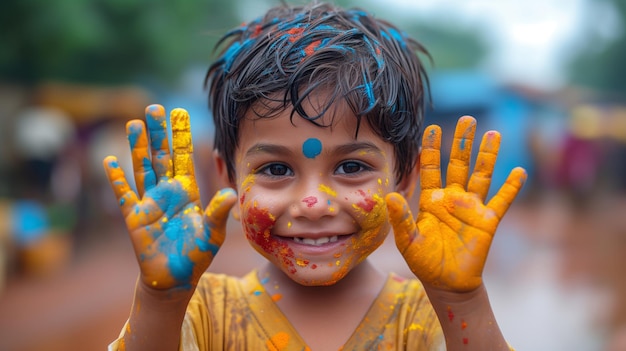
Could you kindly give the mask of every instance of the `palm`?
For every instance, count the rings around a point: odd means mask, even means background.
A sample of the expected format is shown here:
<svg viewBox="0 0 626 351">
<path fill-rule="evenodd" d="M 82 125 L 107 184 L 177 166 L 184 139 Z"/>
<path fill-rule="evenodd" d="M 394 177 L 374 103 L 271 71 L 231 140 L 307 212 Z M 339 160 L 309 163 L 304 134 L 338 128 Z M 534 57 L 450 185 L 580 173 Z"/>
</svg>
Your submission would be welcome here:
<svg viewBox="0 0 626 351">
<path fill-rule="evenodd" d="M 161 106 L 152 106 L 147 109 L 146 116 L 150 133 L 150 146 L 143 122 L 137 120 L 127 123 L 127 131 L 130 142 L 137 193 L 130 188 L 122 171 L 112 156 L 104 160 L 106 171 L 120 204 L 139 264 L 142 282 L 154 289 L 186 288 L 193 286 L 210 263 L 224 239 L 225 219 L 234 197 L 229 190 L 214 198 L 205 214 L 200 207 L 199 194 L 195 179 L 192 158 L 191 138 L 188 114 L 183 110 L 172 111 L 173 143 L 174 154 L 170 156 L 164 112 Z"/>
<path fill-rule="evenodd" d="M 504 185 L 488 203 L 484 204 L 491 181 L 491 176 L 499 146 L 499 134 L 495 132 L 486 133 L 482 141 L 475 169 L 468 181 L 471 146 L 475 131 L 475 119 L 466 116 L 459 120 L 455 134 L 455 138 L 448 167 L 446 187 L 442 187 L 439 154 L 440 149 L 441 133 L 438 127 L 431 126 L 425 130 L 421 160 L 421 191 L 419 205 L 419 214 L 415 223 L 404 199 L 396 194 L 391 194 L 387 200 L 390 211 L 390 218 L 395 232 L 397 245 L 414 274 L 425 284 L 449 291 L 461 292 L 473 290 L 482 284 L 482 273 L 493 237 L 500 220 L 517 194 L 526 177 L 524 170 L 520 168 L 514 169 Z"/>
</svg>

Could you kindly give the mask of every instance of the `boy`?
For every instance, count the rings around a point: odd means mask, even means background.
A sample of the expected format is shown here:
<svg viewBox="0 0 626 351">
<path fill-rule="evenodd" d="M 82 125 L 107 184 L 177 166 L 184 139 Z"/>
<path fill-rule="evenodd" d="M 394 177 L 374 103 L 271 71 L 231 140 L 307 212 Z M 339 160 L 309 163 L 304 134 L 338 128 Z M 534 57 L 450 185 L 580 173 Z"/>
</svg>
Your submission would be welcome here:
<svg viewBox="0 0 626 351">
<path fill-rule="evenodd" d="M 472 177 L 468 170 L 476 123 L 470 116 L 459 119 L 447 174 L 447 185 L 442 188 L 439 159 L 441 132 L 437 125 L 425 128 L 421 154 L 418 143 L 423 113 L 425 73 L 417 54 L 425 50 L 391 25 L 358 10 L 345 11 L 323 3 L 302 7 L 278 6 L 259 19 L 229 32 L 222 41 L 230 41 L 222 55 L 209 69 L 206 80 L 216 129 L 215 141 L 217 174 L 230 187 L 218 192 L 203 213 L 194 176 L 189 117 L 183 109 L 171 111 L 172 155 L 169 148 L 164 108 L 155 104 L 146 109 L 147 128 L 141 120 L 130 121 L 127 126 L 138 192 L 132 191 L 114 157 L 105 158 L 104 166 L 122 210 L 141 268 L 130 318 L 119 339 L 109 346 L 113 350 L 431 350 L 445 347 L 449 350 L 509 350 L 492 313 L 481 272 L 497 225 L 527 177 L 523 169 L 514 169 L 500 191 L 485 205 L 500 137 L 496 131 L 484 135 Z M 223 241 L 228 214 L 232 207 L 249 242 L 269 262 L 241 278 L 205 272 Z M 419 281 L 379 271 L 367 259 L 393 228 L 398 249 Z M 421 172 L 420 211 L 415 222 L 404 198 L 409 197 Z"/>
</svg>

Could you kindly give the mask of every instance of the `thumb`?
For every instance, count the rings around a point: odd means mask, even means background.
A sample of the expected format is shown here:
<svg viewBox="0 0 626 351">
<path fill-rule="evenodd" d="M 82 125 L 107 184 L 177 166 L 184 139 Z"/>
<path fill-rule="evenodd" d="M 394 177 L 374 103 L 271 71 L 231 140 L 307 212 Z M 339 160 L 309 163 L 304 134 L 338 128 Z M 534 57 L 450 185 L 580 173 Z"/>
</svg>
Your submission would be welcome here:
<svg viewBox="0 0 626 351">
<path fill-rule="evenodd" d="M 396 245 L 403 256 L 406 250 L 417 236 L 418 232 L 417 228 L 408 204 L 404 197 L 396 192 L 388 193 L 385 198 L 388 210 L 390 223 L 391 223 L 394 233 Z"/>
<path fill-rule="evenodd" d="M 211 243 L 220 246 L 224 242 L 228 217 L 230 210 L 236 202 L 237 198 L 235 190 L 231 188 L 225 188 L 218 191 L 211 200 L 205 211 L 205 220 L 208 225 L 211 232 L 210 239 Z"/>
</svg>

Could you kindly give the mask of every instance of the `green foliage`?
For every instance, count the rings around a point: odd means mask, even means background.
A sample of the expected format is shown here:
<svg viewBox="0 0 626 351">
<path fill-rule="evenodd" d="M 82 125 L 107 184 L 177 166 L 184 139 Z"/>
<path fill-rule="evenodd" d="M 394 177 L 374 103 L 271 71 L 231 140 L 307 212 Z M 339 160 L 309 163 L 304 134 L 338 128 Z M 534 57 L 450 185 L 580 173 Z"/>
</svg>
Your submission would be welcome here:
<svg viewBox="0 0 626 351">
<path fill-rule="evenodd" d="M 595 47 L 590 47 L 573 60 L 569 68 L 569 75 L 572 83 L 590 88 L 611 96 L 615 96 L 622 99 L 626 99 L 626 65 L 623 64 L 626 62 L 626 31 L 622 29 L 620 35 L 606 47 L 599 50 Z M 613 5 L 621 22 L 622 26 L 626 26 L 626 0 L 601 0 L 609 2 Z M 596 43 L 591 39 L 591 46 Z"/>
<path fill-rule="evenodd" d="M 216 40 L 239 22 L 236 11 L 237 0 L 9 0 L 5 0 L 0 8 L 0 80 L 10 80 L 33 83 L 49 79 L 58 79 L 86 83 L 124 83 L 147 78 L 163 82 L 176 77 L 192 63 L 209 64 Z M 397 24 L 425 44 L 435 59 L 437 68 L 452 68 L 473 66 L 483 57 L 486 50 L 474 34 L 442 24 L 438 27 L 410 22 Z M 362 6 L 355 0 L 336 0 L 343 7 Z M 269 5 L 277 5 L 280 0 L 268 0 Z M 305 0 L 290 0 L 289 3 L 305 3 Z M 391 17 L 394 12 L 387 12 Z"/>
<path fill-rule="evenodd" d="M 485 57 L 489 50 L 488 46 L 481 37 L 477 29 L 459 25 L 453 21 L 426 19 L 418 13 L 412 14 L 401 11 L 397 8 L 386 6 L 383 0 L 378 0 L 378 7 L 371 10 L 376 17 L 390 21 L 424 45 L 433 59 L 435 69 L 464 69 L 477 67 Z M 352 6 L 360 6 L 356 0 L 344 0 Z"/>
<path fill-rule="evenodd" d="M 488 50 L 487 46 L 480 38 L 476 32 L 461 29 L 454 27 L 419 25 L 414 25 L 407 28 L 407 32 L 422 43 L 429 52 L 433 59 L 435 69 L 455 69 L 474 68 L 478 66 L 484 58 Z"/>
<path fill-rule="evenodd" d="M 208 33 L 218 28 L 229 28 L 236 22 L 233 2 L 222 2 L 218 0 L 152 0 L 10 0 L 4 2 L 0 14 L 0 41 L 2 45 L 0 52 L 0 78 L 33 82 L 47 79 L 63 79 L 81 82 L 98 82 L 102 83 L 125 82 L 146 75 L 167 79 L 174 77 L 192 61 L 208 61 L 216 38 Z"/>
</svg>

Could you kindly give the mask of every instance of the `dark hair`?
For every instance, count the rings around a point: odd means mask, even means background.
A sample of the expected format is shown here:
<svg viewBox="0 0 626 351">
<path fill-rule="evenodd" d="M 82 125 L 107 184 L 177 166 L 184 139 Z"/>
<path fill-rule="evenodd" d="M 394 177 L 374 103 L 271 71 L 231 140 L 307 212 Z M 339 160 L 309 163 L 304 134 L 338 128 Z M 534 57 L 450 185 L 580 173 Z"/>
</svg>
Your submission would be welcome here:
<svg viewBox="0 0 626 351">
<path fill-rule="evenodd" d="M 205 79 L 205 87 L 209 87 L 209 104 L 215 123 L 215 147 L 225 161 L 230 180 L 234 181 L 234 153 L 237 147 L 239 123 L 251 108 L 259 118 L 275 116 L 286 108 L 293 106 L 291 118 L 296 114 L 320 126 L 319 118 L 338 100 L 344 99 L 358 119 L 356 135 L 363 116 L 377 135 L 394 146 L 396 161 L 394 170 L 397 182 L 410 173 L 416 161 L 424 112 L 425 96 L 424 87 L 428 88 L 428 78 L 418 54 L 429 55 L 421 44 L 407 36 L 390 23 L 376 18 L 359 9 L 343 10 L 328 3 L 292 7 L 284 4 L 270 10 L 262 17 L 226 33 L 216 46 L 228 43 L 218 59 L 210 66 Z M 312 116 L 306 114 L 301 104 L 308 96 L 317 91 L 330 92 L 325 107 L 319 114 Z"/>
</svg>

